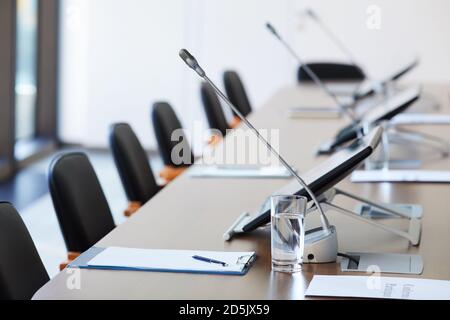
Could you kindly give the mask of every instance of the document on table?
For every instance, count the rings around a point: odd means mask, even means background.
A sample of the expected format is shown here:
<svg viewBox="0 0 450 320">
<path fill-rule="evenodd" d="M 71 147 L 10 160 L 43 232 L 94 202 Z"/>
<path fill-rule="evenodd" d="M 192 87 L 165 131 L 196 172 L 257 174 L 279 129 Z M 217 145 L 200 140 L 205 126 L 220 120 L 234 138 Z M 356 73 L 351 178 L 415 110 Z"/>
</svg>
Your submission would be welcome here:
<svg viewBox="0 0 450 320">
<path fill-rule="evenodd" d="M 357 90 L 364 82 L 363 83 L 359 82 L 346 82 L 342 83 L 336 82 L 330 82 L 332 83 L 327 83 L 327 85 L 328 89 L 336 95 L 341 96 L 353 96 Z"/>
<path fill-rule="evenodd" d="M 320 118 L 318 119 L 325 118 L 338 118 L 341 116 L 341 112 L 338 107 L 295 107 L 288 109 L 287 114 L 288 118 Z"/>
<path fill-rule="evenodd" d="M 194 165 L 188 172 L 188 176 L 195 178 L 245 178 L 258 179 L 277 178 L 286 179 L 292 177 L 289 171 L 283 167 L 279 166 L 238 166 L 240 165 L 232 166 L 212 166 Z"/>
<path fill-rule="evenodd" d="M 168 250 L 138 249 L 114 247 L 110 247 L 100 251 L 84 265 L 80 265 L 79 268 L 94 269 L 119 270 L 142 271 L 165 272 L 192 273 L 235 275 L 244 275 L 255 258 L 255 252 L 219 252 L 191 250 Z M 198 260 L 193 257 L 198 256 L 213 260 L 223 262 L 225 265 Z"/>
<path fill-rule="evenodd" d="M 357 170 L 359 171 L 354 171 L 351 177 L 351 181 L 355 183 L 368 182 L 407 182 L 430 183 L 450 183 L 450 171 L 438 171 L 416 170 Z"/>
<path fill-rule="evenodd" d="M 311 297 L 335 297 L 358 298 L 392 299 L 415 300 L 450 300 L 450 281 L 406 278 L 366 276 L 314 276 L 307 290 L 305 295 Z"/>
<path fill-rule="evenodd" d="M 410 124 L 415 125 L 413 124 L 422 125 L 450 125 L 450 114 L 421 114 L 405 113 L 397 116 L 391 121 L 391 125 L 406 125 Z"/>
</svg>

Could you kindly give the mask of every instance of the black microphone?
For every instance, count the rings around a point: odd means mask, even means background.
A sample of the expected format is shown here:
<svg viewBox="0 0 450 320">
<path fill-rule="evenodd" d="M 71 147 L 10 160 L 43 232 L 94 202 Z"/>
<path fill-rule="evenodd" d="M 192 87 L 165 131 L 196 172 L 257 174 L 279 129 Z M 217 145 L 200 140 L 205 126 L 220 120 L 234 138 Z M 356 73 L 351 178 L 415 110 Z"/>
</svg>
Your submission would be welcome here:
<svg viewBox="0 0 450 320">
<path fill-rule="evenodd" d="M 182 60 L 213 88 L 220 98 L 228 105 L 250 130 L 254 132 L 257 137 L 267 148 L 271 152 L 277 157 L 280 162 L 296 179 L 303 188 L 304 188 L 311 198 L 319 212 L 321 216 L 323 231 L 328 234 L 331 232 L 329 222 L 319 202 L 314 194 L 306 183 L 300 176 L 275 149 L 261 134 L 246 117 L 244 117 L 237 107 L 235 107 L 227 97 L 206 74 L 206 72 L 202 69 L 197 61 L 186 49 L 182 49 L 179 54 Z"/>
<path fill-rule="evenodd" d="M 181 51 L 180 49 L 179 55 L 186 64 L 197 73 L 200 77 L 204 77 L 206 75 L 205 71 L 201 68 L 194 56 L 191 55 L 186 49 L 182 49 Z"/>
<path fill-rule="evenodd" d="M 276 37 L 281 40 L 282 40 L 281 37 L 276 30 L 270 23 L 266 23 L 266 26 L 269 31 Z"/>
<path fill-rule="evenodd" d="M 321 29 L 332 42 L 338 47 L 340 51 L 346 55 L 352 65 L 358 66 L 360 65 L 356 63 L 356 60 L 354 56 L 351 52 L 337 36 L 319 17 L 311 8 L 306 8 L 305 12 L 312 20 L 316 22 Z M 365 71 L 363 71 L 364 74 L 367 78 L 367 75 Z"/>
<path fill-rule="evenodd" d="M 367 80 L 370 84 L 370 89 L 365 88 L 361 88 L 361 86 L 358 86 L 353 94 L 353 97 L 355 100 L 359 100 L 373 93 L 372 84 L 374 82 L 366 71 L 364 67 L 356 62 L 357 60 L 352 53 L 348 48 L 338 37 L 319 17 L 310 7 L 304 11 L 320 28 L 323 32 L 338 48 L 341 52 L 345 55 L 352 65 L 356 66 L 362 69 L 363 73 Z M 358 92 L 362 90 L 363 93 Z"/>
<path fill-rule="evenodd" d="M 266 27 L 283 45 L 289 52 L 298 62 L 303 68 L 308 75 L 314 82 L 318 86 L 333 100 L 342 113 L 346 114 L 350 119 L 354 123 L 358 121 L 357 117 L 354 114 L 349 108 L 349 106 L 344 105 L 340 102 L 338 98 L 323 82 L 316 74 L 301 58 L 294 50 L 281 36 L 277 31 L 273 25 L 269 23 L 266 23 Z"/>
</svg>

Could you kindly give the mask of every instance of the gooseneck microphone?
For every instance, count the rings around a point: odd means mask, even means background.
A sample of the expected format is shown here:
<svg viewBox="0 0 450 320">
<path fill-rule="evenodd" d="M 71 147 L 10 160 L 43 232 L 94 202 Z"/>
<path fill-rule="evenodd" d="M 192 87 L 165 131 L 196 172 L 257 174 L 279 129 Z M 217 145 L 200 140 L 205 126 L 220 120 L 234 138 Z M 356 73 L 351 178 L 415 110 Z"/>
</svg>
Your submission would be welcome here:
<svg viewBox="0 0 450 320">
<path fill-rule="evenodd" d="M 316 22 L 316 23 L 326 35 L 339 49 L 339 50 L 347 56 L 347 59 L 349 59 L 350 63 L 356 66 L 358 65 L 354 56 L 350 51 L 338 37 L 331 30 L 318 16 L 311 8 L 309 8 L 305 10 L 305 12 L 312 20 Z M 363 73 L 367 76 L 366 72 Z"/>
<path fill-rule="evenodd" d="M 179 54 L 182 60 L 192 69 L 202 78 L 206 77 L 206 73 L 200 66 L 197 61 L 186 49 L 182 49 Z"/>
<path fill-rule="evenodd" d="M 348 106 L 342 104 L 339 100 L 337 96 L 328 88 L 316 74 L 301 58 L 294 50 L 283 38 L 277 31 L 272 24 L 266 22 L 266 26 L 270 33 L 274 35 L 283 45 L 288 51 L 298 62 L 300 66 L 302 66 L 305 71 L 308 75 L 314 82 L 318 86 L 330 97 L 332 98 L 335 103 L 342 113 L 346 114 L 351 120 L 354 123 L 358 122 L 357 118 L 354 114 L 349 108 Z"/>
<path fill-rule="evenodd" d="M 338 48 L 347 58 L 352 65 L 359 67 L 362 71 L 367 80 L 371 82 L 376 83 L 370 76 L 366 69 L 362 65 L 357 63 L 357 60 L 350 50 L 348 48 L 332 31 L 312 9 L 310 7 L 304 11 L 320 28 L 325 34 Z M 358 86 L 353 95 L 356 100 L 363 98 L 366 94 L 361 95 L 357 92 L 360 86 Z"/>
<path fill-rule="evenodd" d="M 252 130 L 257 137 L 267 148 L 271 152 L 278 158 L 280 162 L 296 179 L 309 195 L 317 208 L 320 212 L 323 230 L 326 234 L 330 234 L 330 224 L 319 202 L 314 194 L 305 182 L 297 173 L 272 146 L 251 123 L 242 114 L 230 101 L 226 96 L 207 75 L 198 62 L 186 49 L 182 49 L 179 54 L 182 60 L 192 69 L 205 81 L 212 87 L 219 96 L 235 113 L 245 124 L 250 130 Z"/>
</svg>

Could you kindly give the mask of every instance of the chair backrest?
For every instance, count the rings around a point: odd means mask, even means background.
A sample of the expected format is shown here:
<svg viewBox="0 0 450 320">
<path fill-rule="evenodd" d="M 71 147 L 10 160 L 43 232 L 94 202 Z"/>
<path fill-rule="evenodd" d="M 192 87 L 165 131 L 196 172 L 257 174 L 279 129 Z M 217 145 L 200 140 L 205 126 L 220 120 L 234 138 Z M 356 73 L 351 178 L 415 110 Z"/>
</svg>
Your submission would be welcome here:
<svg viewBox="0 0 450 320">
<path fill-rule="evenodd" d="M 252 111 L 252 107 L 249 101 L 249 99 L 243 84 L 240 77 L 237 72 L 233 71 L 226 71 L 223 76 L 224 85 L 228 97 L 233 104 L 233 105 L 237 107 L 244 117 L 247 117 Z"/>
<path fill-rule="evenodd" d="M 209 125 L 211 129 L 215 129 L 220 131 L 223 136 L 225 136 L 227 129 L 230 129 L 220 102 L 218 97 L 216 93 L 212 87 L 208 83 L 204 82 L 201 85 L 201 96 L 204 108 Z"/>
<path fill-rule="evenodd" d="M 40 258 L 32 239 L 26 227 L 19 214 L 11 204 L 2 202 L 0 204 L 0 300 L 29 300 L 45 283 L 49 281 L 49 277 Z"/>
<path fill-rule="evenodd" d="M 152 170 L 146 153 L 135 133 L 129 124 L 123 123 L 111 125 L 109 139 L 111 151 L 123 185 L 129 201 L 134 202 L 140 202 L 142 205 L 152 198 L 160 189 L 157 183 Z"/>
<path fill-rule="evenodd" d="M 152 122 L 162 159 L 166 166 L 179 167 L 185 167 L 194 163 L 194 157 L 188 140 L 184 132 L 181 124 L 178 118 L 170 104 L 166 102 L 157 102 L 153 105 L 152 112 Z M 182 152 L 172 152 L 173 150 L 177 151 L 181 148 Z M 175 130 L 177 134 L 173 138 L 172 136 Z"/>
<path fill-rule="evenodd" d="M 68 251 L 73 252 L 83 252 L 94 245 L 112 230 L 115 226 L 109 206 L 97 176 L 88 158 L 84 153 L 78 152 L 74 152 L 61 155 L 55 158 L 50 166 L 49 175 L 49 187 L 54 206 L 58 219 L 66 244 Z"/>
<path fill-rule="evenodd" d="M 366 78 L 361 68 L 355 65 L 350 64 L 334 63 L 310 63 L 306 65 L 322 80 L 327 81 L 361 81 Z M 308 82 L 313 80 L 309 76 L 305 70 L 304 66 L 300 66 L 298 73 L 298 82 Z"/>
</svg>

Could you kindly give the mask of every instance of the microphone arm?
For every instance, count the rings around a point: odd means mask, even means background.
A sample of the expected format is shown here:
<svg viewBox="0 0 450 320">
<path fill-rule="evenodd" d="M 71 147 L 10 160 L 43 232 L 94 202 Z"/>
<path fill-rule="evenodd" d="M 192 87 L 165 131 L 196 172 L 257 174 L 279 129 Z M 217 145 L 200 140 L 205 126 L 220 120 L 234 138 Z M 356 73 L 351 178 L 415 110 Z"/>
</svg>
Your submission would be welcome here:
<svg viewBox="0 0 450 320">
<path fill-rule="evenodd" d="M 352 64 L 361 68 L 365 76 L 369 81 L 374 82 L 373 80 L 366 70 L 362 65 L 357 63 L 357 60 L 349 49 L 344 44 L 319 17 L 311 8 L 304 10 L 308 16 L 318 24 L 321 29 L 326 35 L 339 49 L 342 52 L 346 55 L 350 62 Z"/>
<path fill-rule="evenodd" d="M 257 137 L 267 148 L 271 152 L 277 157 L 280 162 L 296 179 L 309 195 L 320 213 L 323 230 L 326 234 L 330 233 L 330 224 L 318 200 L 307 184 L 287 162 L 272 146 L 251 123 L 242 114 L 229 100 L 227 97 L 206 74 L 197 61 L 186 49 L 182 49 L 179 54 L 182 60 L 213 88 L 219 96 L 236 114 L 245 124 L 248 128 L 254 132 Z"/>
<path fill-rule="evenodd" d="M 357 66 L 356 60 L 353 55 L 350 51 L 343 43 L 331 30 L 318 16 L 311 8 L 309 8 L 305 10 L 305 11 L 308 16 L 317 23 L 322 30 L 333 43 L 338 47 L 340 51 L 344 53 L 353 65 Z"/>
<path fill-rule="evenodd" d="M 271 24 L 267 22 L 266 26 L 269 31 L 279 40 L 288 51 L 298 62 L 303 68 L 308 75 L 314 82 L 318 86 L 330 97 L 331 97 L 340 110 L 350 118 L 353 123 L 357 123 L 358 121 L 357 117 L 354 114 L 349 108 L 341 103 L 337 97 L 323 82 L 316 74 L 301 58 L 294 50 L 281 36 Z"/>
</svg>

